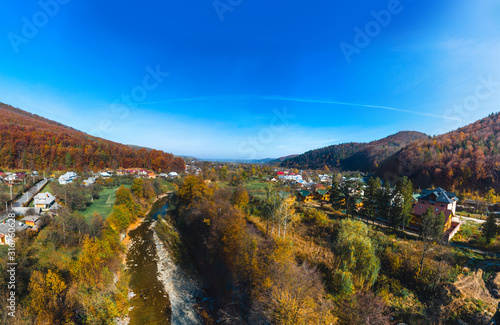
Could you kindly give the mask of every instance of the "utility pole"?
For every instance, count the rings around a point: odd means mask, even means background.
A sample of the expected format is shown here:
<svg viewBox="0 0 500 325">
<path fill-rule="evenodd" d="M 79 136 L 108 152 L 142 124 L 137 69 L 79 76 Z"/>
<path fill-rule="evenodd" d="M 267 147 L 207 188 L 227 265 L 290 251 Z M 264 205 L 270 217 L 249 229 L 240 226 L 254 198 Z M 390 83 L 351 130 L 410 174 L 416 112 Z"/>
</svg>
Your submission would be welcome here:
<svg viewBox="0 0 500 325">
<path fill-rule="evenodd" d="M 12 188 L 12 184 L 9 185 L 10 191 L 10 196 L 12 202 L 13 197 Z"/>
</svg>

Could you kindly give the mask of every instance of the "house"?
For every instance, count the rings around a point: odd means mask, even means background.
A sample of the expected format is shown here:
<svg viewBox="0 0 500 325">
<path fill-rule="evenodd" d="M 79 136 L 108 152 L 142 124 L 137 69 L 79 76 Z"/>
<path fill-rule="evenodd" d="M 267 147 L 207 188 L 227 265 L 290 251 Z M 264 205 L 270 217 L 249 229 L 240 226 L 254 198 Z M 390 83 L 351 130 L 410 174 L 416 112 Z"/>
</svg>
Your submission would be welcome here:
<svg viewBox="0 0 500 325">
<path fill-rule="evenodd" d="M 31 176 L 37 177 L 38 176 L 39 176 L 38 172 L 36 171 L 32 171 Z"/>
<path fill-rule="evenodd" d="M 33 198 L 35 207 L 39 208 L 46 209 L 50 208 L 55 202 L 56 198 L 50 193 L 49 192 L 45 192 L 43 193 L 39 193 Z"/>
<path fill-rule="evenodd" d="M 297 195 L 297 199 L 299 202 L 306 203 L 311 202 L 311 201 L 313 198 L 314 197 L 312 192 L 305 190 L 300 190 Z"/>
<path fill-rule="evenodd" d="M 4 178 L 4 182 L 10 183 L 11 184 L 17 182 L 19 182 L 20 181 L 17 175 L 13 173 L 13 174 L 8 175 L 5 177 Z"/>
<path fill-rule="evenodd" d="M 279 191 L 281 192 L 278 192 L 278 196 L 285 201 L 288 205 L 292 205 L 295 203 L 296 199 L 296 197 L 291 193 L 283 191 Z"/>
<path fill-rule="evenodd" d="M 91 186 L 92 185 L 96 182 L 96 178 L 94 177 L 89 177 L 89 178 L 83 181 L 83 185 L 87 187 Z"/>
<path fill-rule="evenodd" d="M 176 172 L 170 172 L 168 175 L 168 177 L 173 178 L 179 177 L 178 173 Z"/>
<path fill-rule="evenodd" d="M 155 179 L 156 178 L 156 174 L 154 173 L 148 173 L 148 178 L 151 179 Z"/>
<path fill-rule="evenodd" d="M 421 216 L 425 213 L 428 208 L 432 208 L 436 216 L 441 212 L 443 212 L 445 216 L 445 226 L 443 230 L 444 231 L 448 230 L 452 225 L 452 218 L 455 217 L 456 207 L 458 199 L 455 193 L 448 192 L 439 187 L 435 189 L 423 190 L 418 197 L 414 197 L 418 200 L 413 207 L 412 213 L 413 217 L 410 223 L 411 227 L 419 228 L 421 221 Z"/>
<path fill-rule="evenodd" d="M 41 222 L 41 217 L 37 215 L 33 215 L 35 216 L 27 216 L 19 220 L 28 226 L 31 227 L 32 230 L 38 230 L 39 226 Z"/>
<path fill-rule="evenodd" d="M 102 172 L 98 175 L 101 177 L 106 178 L 110 178 L 111 176 L 111 174 L 107 172 Z"/>
<path fill-rule="evenodd" d="M 0 245 L 11 245 L 14 243 L 15 237 L 11 236 L 12 232 L 14 229 L 16 234 L 25 230 L 29 229 L 29 226 L 19 221 L 16 221 L 12 219 L 8 219 L 3 221 L 0 224 Z"/>
<path fill-rule="evenodd" d="M 167 178 L 168 176 L 169 175 L 165 173 L 161 173 L 160 172 L 159 177 Z"/>
<path fill-rule="evenodd" d="M 79 176 L 74 172 L 68 172 L 60 176 L 58 180 L 61 185 L 69 184 L 70 183 Z"/>
<path fill-rule="evenodd" d="M 330 201 L 330 194 L 328 190 L 324 189 L 317 189 L 314 193 L 314 198 L 317 200 L 322 201 L 326 201 L 326 202 Z"/>
<path fill-rule="evenodd" d="M 23 172 L 15 172 L 15 174 L 19 180 L 23 181 L 26 177 L 26 174 Z"/>
</svg>

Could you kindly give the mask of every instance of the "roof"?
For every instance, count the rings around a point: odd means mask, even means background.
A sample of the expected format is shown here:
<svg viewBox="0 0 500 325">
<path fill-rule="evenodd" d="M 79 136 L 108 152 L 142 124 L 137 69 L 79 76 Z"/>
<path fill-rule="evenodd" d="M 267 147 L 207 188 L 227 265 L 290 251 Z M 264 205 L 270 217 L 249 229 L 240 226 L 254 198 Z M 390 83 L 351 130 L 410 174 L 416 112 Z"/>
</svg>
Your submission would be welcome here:
<svg viewBox="0 0 500 325">
<path fill-rule="evenodd" d="M 2 223 L 4 222 L 0 223 L 0 234 L 6 235 L 7 234 L 11 232 L 9 232 L 10 224 L 12 223 Z M 29 226 L 21 222 L 17 221 L 15 221 L 15 231 L 18 232 L 25 230 L 29 228 Z"/>
<path fill-rule="evenodd" d="M 311 194 L 311 192 L 306 190 L 303 190 L 299 191 L 299 194 L 304 197 L 306 197 Z"/>
<path fill-rule="evenodd" d="M 55 197 L 50 193 L 49 192 L 45 192 L 43 193 L 38 193 L 34 198 L 35 204 L 50 204 L 55 201 Z"/>
<path fill-rule="evenodd" d="M 23 221 L 28 222 L 26 221 L 33 222 L 37 222 L 40 218 L 40 216 L 27 216 L 21 219 L 21 221 Z"/>
<path fill-rule="evenodd" d="M 318 194 L 323 196 L 327 194 L 329 192 L 325 189 L 317 189 L 317 191 L 316 191 Z"/>
<path fill-rule="evenodd" d="M 455 193 L 448 192 L 443 189 L 439 187 L 438 188 L 429 190 L 423 190 L 419 197 L 418 196 L 418 200 L 426 200 L 449 204 L 458 201 L 458 199 L 455 194 Z"/>
</svg>

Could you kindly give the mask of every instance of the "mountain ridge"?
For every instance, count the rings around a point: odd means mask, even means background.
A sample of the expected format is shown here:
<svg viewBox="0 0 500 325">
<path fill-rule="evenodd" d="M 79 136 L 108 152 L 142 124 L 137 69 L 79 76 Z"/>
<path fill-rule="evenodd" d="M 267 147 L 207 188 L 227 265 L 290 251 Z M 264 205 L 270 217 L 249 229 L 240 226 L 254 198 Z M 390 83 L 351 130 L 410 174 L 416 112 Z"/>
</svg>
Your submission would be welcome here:
<svg viewBox="0 0 500 325">
<path fill-rule="evenodd" d="M 91 169 L 139 167 L 156 170 L 168 170 L 183 171 L 185 167 L 184 160 L 169 153 L 152 149 L 139 148 L 92 136 L 60 123 L 0 102 L 0 166 L 7 168 L 32 169 Z"/>
<path fill-rule="evenodd" d="M 350 170 L 357 170 L 363 172 L 372 172 L 377 168 L 379 163 L 413 141 L 424 138 L 428 138 L 428 135 L 415 131 L 401 131 L 381 139 L 365 143 L 352 142 L 334 145 L 309 151 L 297 156 L 283 161 L 280 166 L 287 167 L 317 169 L 323 169 L 326 165 L 329 169 Z"/>
</svg>

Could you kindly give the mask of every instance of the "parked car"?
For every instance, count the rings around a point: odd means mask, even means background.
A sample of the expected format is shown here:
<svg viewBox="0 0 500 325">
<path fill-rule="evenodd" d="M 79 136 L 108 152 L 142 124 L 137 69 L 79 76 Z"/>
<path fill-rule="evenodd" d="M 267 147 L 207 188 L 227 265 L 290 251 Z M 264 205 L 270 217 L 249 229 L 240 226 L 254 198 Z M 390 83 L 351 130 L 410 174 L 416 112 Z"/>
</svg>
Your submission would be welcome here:
<svg viewBox="0 0 500 325">
<path fill-rule="evenodd" d="M 491 293 L 496 299 L 499 299 L 500 297 L 500 293 L 495 289 L 493 289 L 492 288 Z"/>
</svg>

